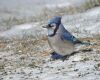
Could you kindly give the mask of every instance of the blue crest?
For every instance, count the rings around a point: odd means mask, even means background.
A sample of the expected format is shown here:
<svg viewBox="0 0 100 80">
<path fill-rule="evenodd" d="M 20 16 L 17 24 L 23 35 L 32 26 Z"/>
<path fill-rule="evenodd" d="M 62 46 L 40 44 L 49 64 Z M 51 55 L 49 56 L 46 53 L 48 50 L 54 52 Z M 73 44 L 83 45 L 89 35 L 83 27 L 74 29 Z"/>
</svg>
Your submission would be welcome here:
<svg viewBox="0 0 100 80">
<path fill-rule="evenodd" d="M 57 16 L 53 18 L 48 21 L 48 24 L 56 23 L 58 26 L 61 22 L 61 18 L 63 17 Z"/>
</svg>

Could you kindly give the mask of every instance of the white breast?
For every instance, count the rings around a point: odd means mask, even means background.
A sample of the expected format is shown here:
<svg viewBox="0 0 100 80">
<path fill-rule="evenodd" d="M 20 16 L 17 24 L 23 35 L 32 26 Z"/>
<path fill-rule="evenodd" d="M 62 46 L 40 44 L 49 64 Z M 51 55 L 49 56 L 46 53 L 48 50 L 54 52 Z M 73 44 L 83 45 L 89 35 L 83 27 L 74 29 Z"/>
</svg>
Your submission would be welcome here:
<svg viewBox="0 0 100 80">
<path fill-rule="evenodd" d="M 69 41 L 65 41 L 61 40 L 60 35 L 57 35 L 57 34 L 53 37 L 48 37 L 48 40 L 51 47 L 54 51 L 64 56 L 64 55 L 68 55 L 72 53 L 74 50 L 74 44 L 70 43 Z"/>
</svg>

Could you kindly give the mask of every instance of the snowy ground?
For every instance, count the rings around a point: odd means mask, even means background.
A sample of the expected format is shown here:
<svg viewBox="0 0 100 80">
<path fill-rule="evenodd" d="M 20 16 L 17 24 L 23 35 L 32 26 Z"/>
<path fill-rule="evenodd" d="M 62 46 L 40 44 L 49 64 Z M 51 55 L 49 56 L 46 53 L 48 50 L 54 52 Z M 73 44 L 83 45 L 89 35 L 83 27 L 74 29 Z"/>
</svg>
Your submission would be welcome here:
<svg viewBox="0 0 100 80">
<path fill-rule="evenodd" d="M 48 54 L 52 51 L 51 50 L 49 47 L 46 39 L 38 40 L 39 41 L 34 41 L 31 39 L 32 40 L 14 41 L 4 41 L 0 42 L 0 80 L 56 80 L 67 80 L 65 79 L 72 80 L 100 80 L 100 40 L 98 39 L 88 39 L 91 43 L 95 43 L 95 45 L 87 46 L 86 46 L 80 49 L 93 49 L 90 51 L 80 51 L 80 52 L 73 55 L 68 58 L 69 59 L 64 61 L 60 60 L 56 60 L 54 61 L 50 59 L 50 55 Z"/>
</svg>

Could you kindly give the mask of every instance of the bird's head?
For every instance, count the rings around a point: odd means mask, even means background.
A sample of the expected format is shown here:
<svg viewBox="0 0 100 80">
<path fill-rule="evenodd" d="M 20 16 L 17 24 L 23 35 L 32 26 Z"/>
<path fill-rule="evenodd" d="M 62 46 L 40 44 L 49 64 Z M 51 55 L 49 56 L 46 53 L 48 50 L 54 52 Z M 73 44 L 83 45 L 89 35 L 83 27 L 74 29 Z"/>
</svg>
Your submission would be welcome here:
<svg viewBox="0 0 100 80">
<path fill-rule="evenodd" d="M 43 28 L 47 28 L 48 32 L 48 36 L 53 37 L 51 36 L 55 36 L 56 33 L 59 28 L 59 26 L 61 23 L 61 17 L 59 16 L 57 16 L 49 20 L 47 25 L 45 26 L 43 26 Z"/>
</svg>

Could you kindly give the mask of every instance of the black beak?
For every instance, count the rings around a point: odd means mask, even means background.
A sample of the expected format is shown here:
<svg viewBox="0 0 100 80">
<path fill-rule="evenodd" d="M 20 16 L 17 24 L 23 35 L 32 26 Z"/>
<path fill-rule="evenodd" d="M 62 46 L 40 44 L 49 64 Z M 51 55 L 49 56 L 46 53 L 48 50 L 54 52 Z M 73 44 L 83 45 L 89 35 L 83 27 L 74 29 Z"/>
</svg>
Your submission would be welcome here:
<svg viewBox="0 0 100 80">
<path fill-rule="evenodd" d="M 46 25 L 41 27 L 45 28 L 48 28 L 50 26 L 48 25 Z"/>
</svg>

